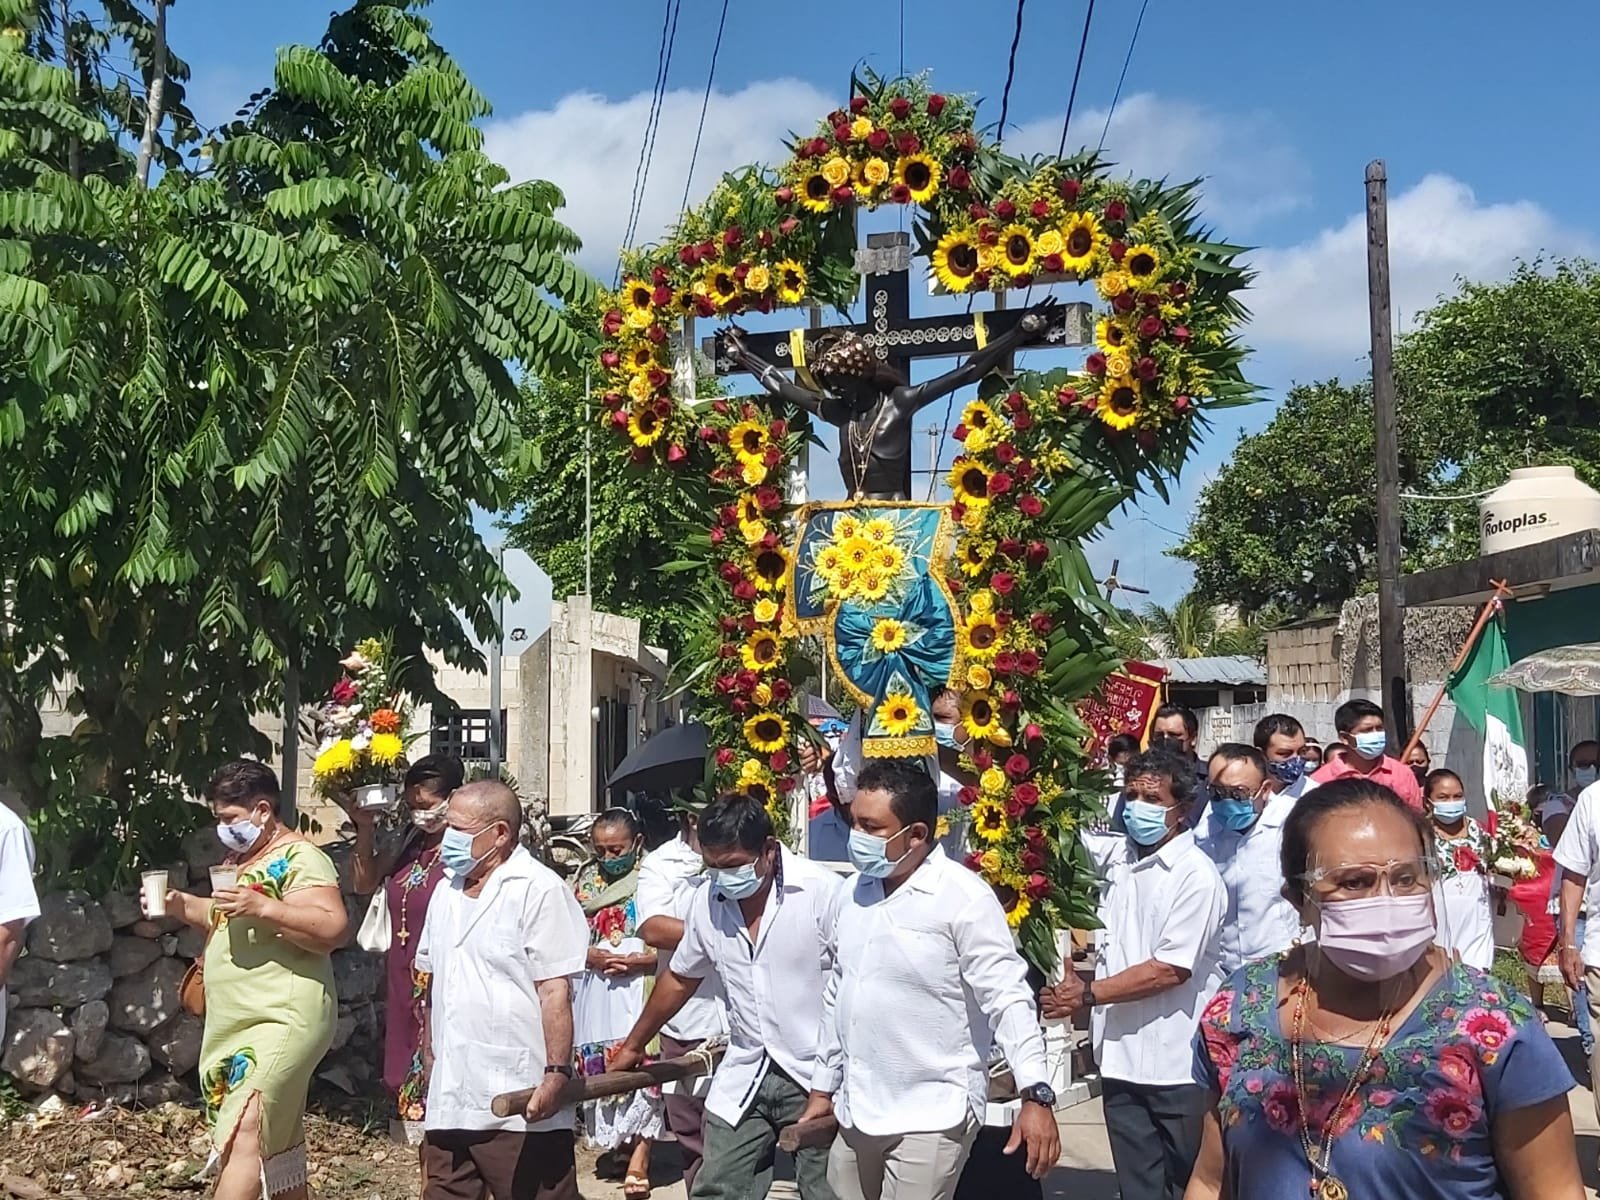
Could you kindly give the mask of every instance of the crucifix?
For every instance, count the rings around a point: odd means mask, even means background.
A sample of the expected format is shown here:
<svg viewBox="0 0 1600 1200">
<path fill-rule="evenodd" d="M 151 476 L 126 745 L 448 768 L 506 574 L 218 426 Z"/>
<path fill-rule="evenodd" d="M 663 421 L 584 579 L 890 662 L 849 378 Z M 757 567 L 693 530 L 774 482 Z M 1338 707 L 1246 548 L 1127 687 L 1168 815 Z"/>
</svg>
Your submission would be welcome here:
<svg viewBox="0 0 1600 1200">
<path fill-rule="evenodd" d="M 765 389 L 840 429 L 839 464 L 847 491 L 856 499 L 907 500 L 911 498 L 911 439 L 915 414 L 928 404 L 982 378 L 1023 346 L 1069 347 L 1087 344 L 1093 326 L 1088 303 L 1062 305 L 1052 300 L 1024 309 L 912 318 L 909 311 L 910 239 L 905 232 L 868 234 L 866 249 L 857 251 L 856 264 L 867 291 L 867 320 L 859 324 L 753 335 L 734 327 L 705 341 L 704 349 L 719 375 L 743 371 L 754 375 Z M 969 355 L 959 367 L 918 385 L 909 381 L 914 359 Z M 794 368 L 794 381 L 783 374 L 782 365 Z"/>
</svg>

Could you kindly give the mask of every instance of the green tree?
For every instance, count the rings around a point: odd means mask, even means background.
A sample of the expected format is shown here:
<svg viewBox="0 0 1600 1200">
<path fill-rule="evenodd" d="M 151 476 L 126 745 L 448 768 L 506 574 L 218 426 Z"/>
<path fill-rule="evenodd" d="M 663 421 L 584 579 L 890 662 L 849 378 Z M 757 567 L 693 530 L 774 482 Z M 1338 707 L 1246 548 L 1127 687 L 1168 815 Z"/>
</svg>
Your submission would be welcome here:
<svg viewBox="0 0 1600 1200">
<path fill-rule="evenodd" d="M 132 155 L 98 92 L 85 93 L 40 45 L 36 12 L 19 0 L 0 0 L 0 74 L 24 99 L 0 117 L 0 316 L 0 441 L 9 469 L 1 485 L 0 575 L 10 590 L 0 641 L 1 765 L 35 808 L 50 868 L 110 876 L 157 852 L 191 814 L 182 798 L 224 754 L 267 751 L 250 718 L 326 681 L 343 644 L 382 631 L 416 664 L 408 683 L 425 701 L 436 696 L 421 650 L 428 645 L 460 665 L 481 664 L 461 617 L 482 637 L 493 633 L 493 598 L 510 587 L 471 525 L 474 509 L 500 509 L 507 495 L 504 467 L 519 451 L 514 363 L 539 372 L 570 366 L 581 347 L 557 304 L 589 302 L 595 286 L 570 260 L 578 239 L 551 216 L 562 197 L 547 183 L 515 185 L 483 155 L 477 122 L 489 108 L 407 3 L 362 2 L 333 17 L 321 47 L 280 50 L 274 82 L 185 164 L 172 164 L 147 191 L 127 169 Z M 77 721 L 70 737 L 43 737 L 39 709 L 55 689 Z M 112 164 L 79 177 L 70 168 L 74 137 L 86 164 Z"/>
<path fill-rule="evenodd" d="M 1265 650 L 1265 629 L 1253 622 L 1242 622 L 1225 610 L 1207 602 L 1192 590 L 1169 606 L 1149 602 L 1137 614 L 1120 609 L 1110 631 L 1120 652 L 1133 659 L 1166 658 L 1191 658 L 1241 655 L 1260 656 Z"/>
</svg>

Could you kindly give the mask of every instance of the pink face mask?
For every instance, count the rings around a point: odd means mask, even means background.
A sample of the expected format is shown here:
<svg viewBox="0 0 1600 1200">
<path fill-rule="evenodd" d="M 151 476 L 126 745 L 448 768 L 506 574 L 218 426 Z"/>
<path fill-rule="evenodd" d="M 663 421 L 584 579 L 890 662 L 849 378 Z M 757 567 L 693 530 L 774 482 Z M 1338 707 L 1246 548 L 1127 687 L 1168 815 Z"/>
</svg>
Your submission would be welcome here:
<svg viewBox="0 0 1600 1200">
<path fill-rule="evenodd" d="M 1346 975 L 1365 981 L 1380 982 L 1401 974 L 1413 966 L 1436 938 L 1436 923 L 1430 891 L 1415 895 L 1395 896 L 1385 894 L 1330 903 L 1321 907 L 1322 920 L 1317 939 L 1321 952 Z"/>
</svg>

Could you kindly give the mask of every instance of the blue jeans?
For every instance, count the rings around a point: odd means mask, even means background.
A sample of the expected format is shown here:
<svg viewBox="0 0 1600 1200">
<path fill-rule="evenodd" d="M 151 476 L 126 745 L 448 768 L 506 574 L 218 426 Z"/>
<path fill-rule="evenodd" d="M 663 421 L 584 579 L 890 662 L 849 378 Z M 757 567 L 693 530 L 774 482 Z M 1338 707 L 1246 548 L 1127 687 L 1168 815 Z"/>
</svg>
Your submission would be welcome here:
<svg viewBox="0 0 1600 1200">
<path fill-rule="evenodd" d="M 1595 1039 L 1588 1001 L 1588 989 L 1586 983 L 1581 982 L 1576 991 L 1573 1004 L 1575 1022 L 1580 1038 L 1581 1047 L 1586 1057 L 1593 1053 L 1595 1046 Z M 1580 914 L 1576 928 L 1576 944 L 1580 946 L 1584 944 L 1586 924 L 1586 917 Z"/>
</svg>

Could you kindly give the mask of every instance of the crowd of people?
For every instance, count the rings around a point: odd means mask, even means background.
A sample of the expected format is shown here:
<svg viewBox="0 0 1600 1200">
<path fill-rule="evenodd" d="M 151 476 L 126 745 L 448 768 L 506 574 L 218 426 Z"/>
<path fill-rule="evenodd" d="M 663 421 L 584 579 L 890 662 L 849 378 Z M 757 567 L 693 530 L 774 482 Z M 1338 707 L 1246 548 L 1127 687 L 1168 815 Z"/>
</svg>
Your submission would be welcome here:
<svg viewBox="0 0 1600 1200">
<path fill-rule="evenodd" d="M 1567 779 L 1529 794 L 1532 815 L 1548 843 L 1535 877 L 1496 895 L 1485 828 L 1470 814 L 1462 779 L 1416 752 L 1394 759 L 1382 709 L 1354 699 L 1335 714 L 1336 739 L 1320 746 L 1292 715 L 1265 717 L 1250 744 L 1223 744 L 1201 761 L 1193 713 L 1160 709 L 1145 742 L 1121 736 L 1105 747 L 1116 786 L 1082 840 L 1098 878 L 1100 927 L 1058 978 L 1047 982 L 1017 951 L 998 898 L 949 851 L 963 784 L 959 708 L 941 707 L 936 761 L 865 759 L 845 728 L 806 756 L 822 818 L 835 823 L 847 868 L 803 856 L 781 843 L 761 802 L 736 793 L 679 813 L 676 834 L 652 849 L 634 812 L 612 808 L 592 824 L 592 861 L 565 880 L 524 848 L 518 798 L 500 781 L 465 782 L 460 761 L 432 755 L 410 766 L 396 833 L 355 807 L 351 873 L 388 954 L 383 1074 L 401 1117 L 420 1126 L 423 1200 L 579 1197 L 572 1081 L 726 1044 L 714 1074 L 584 1103 L 581 1128 L 631 1199 L 649 1196 L 651 1145 L 671 1133 L 692 1200 L 742 1200 L 767 1193 L 784 1127 L 823 1130 L 793 1154 L 804 1200 L 960 1200 L 980 1196 L 1035 1197 L 1061 1151 L 1044 1027 L 1087 1015 L 1119 1190 L 1124 1200 L 1344 1198 L 1354 1195 L 1573 1200 L 1582 1194 L 1567 1096 L 1575 1081 L 1543 1026 L 1544 985 L 1565 982 L 1595 1078 L 1600 1068 L 1590 1031 L 1600 971 L 1600 925 L 1585 927 L 1587 906 L 1600 902 L 1600 742 L 1573 746 Z M 307 1195 L 303 1116 L 308 1080 L 332 1040 L 337 1009 L 330 955 L 352 936 L 333 862 L 280 817 L 278 780 L 266 765 L 242 759 L 219 768 L 205 792 L 234 880 L 205 896 L 169 890 L 165 913 L 204 931 L 202 1086 L 220 1200 Z M 0 982 L 38 905 L 5 864 L 32 860 L 26 828 L 0 819 Z M 1523 908 L 1528 995 L 1493 976 L 1495 906 Z M 1008 1123 L 986 1128 L 995 1076 L 1009 1075 Z M 496 1096 L 525 1092 L 522 1110 L 497 1116 Z"/>
</svg>

